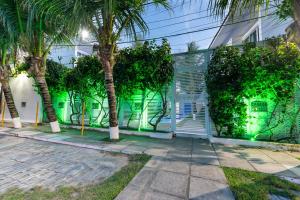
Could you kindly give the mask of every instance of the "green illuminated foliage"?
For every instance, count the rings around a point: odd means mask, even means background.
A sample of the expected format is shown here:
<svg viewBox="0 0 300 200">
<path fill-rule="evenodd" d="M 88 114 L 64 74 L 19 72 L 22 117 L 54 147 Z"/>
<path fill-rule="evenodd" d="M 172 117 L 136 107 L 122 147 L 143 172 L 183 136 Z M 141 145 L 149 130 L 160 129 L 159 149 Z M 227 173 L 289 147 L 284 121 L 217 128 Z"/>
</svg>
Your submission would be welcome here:
<svg viewBox="0 0 300 200">
<path fill-rule="evenodd" d="M 128 48 L 121 50 L 119 55 L 117 58 L 117 62 L 114 69 L 116 90 L 117 96 L 126 99 L 130 99 L 138 90 L 143 91 L 142 103 L 140 105 L 140 119 L 150 102 L 145 103 L 146 97 L 153 93 L 160 97 L 161 103 L 160 108 L 152 117 L 149 121 L 149 123 L 155 131 L 159 123 L 163 117 L 167 115 L 167 96 L 169 85 L 173 81 L 174 70 L 170 47 L 167 41 L 163 39 L 162 45 L 157 45 L 153 42 L 146 42 L 142 45 L 137 46 L 134 48 Z M 152 101 L 155 96 L 154 94 Z M 128 124 L 129 127 L 130 122 Z"/>
<path fill-rule="evenodd" d="M 135 90 L 143 90 L 148 89 L 152 91 L 156 91 L 162 89 L 165 85 L 170 83 L 173 79 L 174 72 L 170 46 L 165 39 L 161 45 L 157 45 L 153 42 L 146 42 L 142 45 L 140 45 L 135 48 L 127 48 L 120 51 L 117 58 L 117 62 L 114 68 L 116 89 L 116 92 L 119 97 L 127 98 L 134 94 Z"/>
<path fill-rule="evenodd" d="M 213 55 L 206 78 L 209 96 L 209 105 L 211 116 L 216 126 L 219 137 L 221 134 L 260 139 L 276 140 L 278 141 L 282 140 L 295 141 L 298 134 L 296 127 L 297 117 L 300 112 L 296 97 L 296 92 L 299 88 L 298 81 L 299 81 L 300 67 L 299 50 L 295 44 L 278 39 L 271 39 L 265 43 L 265 47 L 254 47 L 248 44 L 244 46 L 243 50 L 233 47 L 222 47 L 216 50 Z"/>
<path fill-rule="evenodd" d="M 131 110 L 128 122 L 128 128 L 134 115 L 139 117 L 139 124 L 137 128 L 141 128 L 141 122 L 143 119 L 143 126 L 147 126 L 148 122 L 156 130 L 159 123 L 168 113 L 167 100 L 167 96 L 169 85 L 172 81 L 174 72 L 170 47 L 165 39 L 161 45 L 157 45 L 153 42 L 147 42 L 142 45 L 138 45 L 134 48 L 128 48 L 121 50 L 118 54 L 114 71 L 114 76 L 115 86 L 118 103 L 118 112 L 120 113 L 121 107 L 129 105 Z M 47 71 L 47 80 L 55 105 L 61 105 L 55 107 L 62 121 L 66 122 L 68 117 L 71 124 L 80 124 L 82 115 L 82 106 L 85 102 L 86 111 L 85 118 L 89 120 L 89 125 L 104 127 L 108 127 L 108 118 L 107 95 L 105 88 L 104 73 L 101 64 L 96 57 L 90 56 L 86 56 L 78 59 L 74 68 L 68 69 L 61 65 L 53 61 L 49 61 L 49 67 Z M 69 109 L 62 109 L 62 101 L 69 102 Z M 153 113 L 148 113 L 148 105 L 156 105 Z M 69 112 L 64 114 L 61 112 Z"/>
<path fill-rule="evenodd" d="M 63 65 L 52 60 L 47 59 L 47 68 L 45 77 L 49 88 L 50 92 L 51 95 L 55 95 L 61 92 L 66 91 L 65 85 L 63 81 L 66 74 L 69 70 L 66 66 Z"/>
<path fill-rule="evenodd" d="M 246 106 L 241 95 L 243 91 L 242 84 L 242 73 L 240 69 L 241 64 L 240 59 L 241 55 L 239 49 L 235 47 L 229 47 L 223 46 L 216 50 L 213 54 L 211 62 L 210 62 L 206 78 L 207 89 L 209 94 L 209 108 L 211 117 L 215 124 L 219 137 L 221 134 L 238 136 L 243 134 L 247 131 L 245 129 L 246 121 Z"/>
<path fill-rule="evenodd" d="M 88 104 L 88 100 L 93 100 L 98 102 L 101 106 L 102 104 L 100 114 L 103 110 L 103 103 L 106 97 L 106 94 L 104 80 L 104 75 L 101 64 L 96 57 L 90 56 L 86 56 L 78 59 L 74 68 L 67 73 L 64 79 L 64 83 L 69 95 L 70 102 L 70 106 L 72 110 L 72 114 L 70 116 L 70 120 L 73 124 L 73 116 L 75 116 L 77 122 L 79 125 L 82 112 L 82 106 L 84 102 L 86 106 L 86 112 L 91 113 L 92 108 L 92 104 Z M 106 111 L 104 115 L 108 114 Z M 100 121 L 102 122 L 102 117 Z M 90 119 L 90 124 L 92 121 Z"/>
</svg>

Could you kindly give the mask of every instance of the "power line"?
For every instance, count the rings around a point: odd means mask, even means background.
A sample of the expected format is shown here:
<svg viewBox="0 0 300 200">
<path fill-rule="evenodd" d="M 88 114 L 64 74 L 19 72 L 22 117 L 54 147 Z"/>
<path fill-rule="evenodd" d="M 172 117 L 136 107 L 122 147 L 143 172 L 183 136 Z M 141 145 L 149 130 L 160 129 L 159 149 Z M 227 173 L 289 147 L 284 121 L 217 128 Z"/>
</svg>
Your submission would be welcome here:
<svg viewBox="0 0 300 200">
<path fill-rule="evenodd" d="M 172 26 L 177 25 L 184 23 L 185 23 L 197 20 L 209 18 L 213 16 L 214 15 L 206 15 L 208 16 L 204 16 L 191 19 L 187 20 L 174 23 L 165 25 L 158 27 L 150 28 L 149 31 L 156 30 Z M 141 31 L 137 31 L 136 34 L 140 33 L 144 33 Z M 128 35 L 120 35 L 123 37 L 127 37 Z M 134 34 L 129 34 L 129 35 L 133 35 Z"/>
<path fill-rule="evenodd" d="M 164 25 L 165 26 L 155 27 L 148 30 L 155 30 L 171 26 L 176 25 L 183 23 L 185 23 L 201 19 L 204 19 L 209 17 L 211 16 L 204 16 L 202 17 L 195 18 L 188 20 L 182 21 L 170 24 Z"/>
<path fill-rule="evenodd" d="M 215 26 L 207 28 L 197 30 L 193 31 L 190 31 L 182 33 L 168 35 L 157 37 L 146 39 L 138 40 L 134 41 L 120 42 L 116 44 L 123 44 L 130 43 L 138 41 L 149 41 L 153 40 L 166 38 L 175 37 L 188 34 L 194 33 L 201 32 L 217 28 L 219 28 L 223 25 L 218 25 L 220 26 Z M 263 18 L 268 16 L 275 15 L 275 13 L 274 13 L 272 14 L 271 14 L 259 17 L 249 19 L 236 22 L 234 22 L 229 24 L 225 24 L 222 26 L 226 26 L 233 25 L 250 21 L 257 19 Z"/>
<path fill-rule="evenodd" d="M 218 20 L 220 21 L 210 22 L 208 23 L 195 26 L 190 27 L 188 28 L 193 29 L 201 27 L 212 24 L 218 23 L 222 21 L 223 20 Z M 168 34 L 172 34 L 177 33 L 183 30 L 181 29 L 182 30 L 177 30 L 170 33 Z"/>
<path fill-rule="evenodd" d="M 196 12 L 184 14 L 184 15 L 174 17 L 165 19 L 163 19 L 152 21 L 146 22 L 149 24 L 155 23 L 158 22 L 167 21 L 171 20 L 176 19 L 187 16 L 200 13 L 210 11 L 215 9 L 213 8 L 207 8 L 209 9 L 200 10 Z M 276 8 L 276 5 L 270 4 L 270 6 L 269 7 L 264 10 L 267 10 L 272 8 Z M 170 8 L 172 9 L 176 8 L 180 6 L 183 6 L 185 3 L 181 4 L 180 4 L 176 6 Z M 164 12 L 169 10 L 164 10 L 157 13 L 161 13 Z M 152 15 L 145 15 L 149 17 L 152 16 L 154 15 Z M 214 16 L 218 17 L 217 16 L 213 14 L 210 16 Z M 275 0 L 271 0 L 271 2 L 273 1 Z"/>
<path fill-rule="evenodd" d="M 153 30 L 157 30 L 159 29 L 168 27 L 181 24 L 181 23 L 185 23 L 201 19 L 209 18 L 213 16 L 216 16 L 214 15 L 206 15 L 208 16 L 204 16 L 191 19 L 183 21 L 170 24 L 168 24 L 163 26 L 151 28 L 150 27 L 149 31 Z M 224 20 L 217 20 L 217 21 L 205 24 L 207 25 L 209 24 L 213 24 Z M 121 35 L 122 37 L 126 37 L 134 34 L 129 34 L 127 35 Z M 275 8 L 273 6 L 271 7 L 267 8 L 269 9 L 264 9 L 264 11 L 266 11 L 271 8 Z M 143 33 L 142 31 L 138 31 L 137 33 L 136 31 L 136 34 Z M 203 26 L 203 24 L 198 26 L 192 27 L 194 28 Z M 176 31 L 171 33 L 174 33 L 179 32 L 180 30 Z M 238 16 L 238 18 L 243 16 L 241 15 L 242 16 Z M 169 19 L 173 19 L 175 18 L 171 18 Z M 168 19 L 163 19 L 166 20 Z"/>
<path fill-rule="evenodd" d="M 214 36 L 209 36 L 211 37 L 204 38 L 200 40 L 196 40 L 191 42 L 197 42 L 195 43 L 203 41 L 210 39 L 214 38 L 212 37 Z M 186 45 L 188 42 L 185 43 L 173 44 L 170 46 L 179 46 Z"/>
<path fill-rule="evenodd" d="M 204 24 L 199 25 L 191 27 L 189 28 L 192 29 L 193 29 L 205 26 L 206 25 L 218 23 L 224 21 L 222 20 L 216 20 L 218 21 L 211 22 Z M 178 31 L 174 31 L 169 34 L 171 34 L 176 33 L 181 31 L 183 30 L 176 30 Z"/>
<path fill-rule="evenodd" d="M 195 14 L 197 14 L 207 11 L 211 10 L 209 9 L 205 9 L 207 10 L 202 10 L 195 12 L 182 15 L 170 18 L 164 19 L 153 21 L 147 22 L 148 24 L 160 22 L 167 21 L 180 18 Z M 216 16 L 214 15 L 209 15 L 212 16 Z"/>
<path fill-rule="evenodd" d="M 221 25 L 215 26 L 210 27 L 197 30 L 184 32 L 183 33 L 173 34 L 162 36 L 145 39 L 135 40 L 123 42 L 117 42 L 117 44 L 125 44 L 132 43 L 138 41 L 142 42 L 145 41 L 149 41 L 166 38 L 175 37 L 188 34 L 196 33 L 205 31 L 214 29 L 219 28 L 223 26 L 228 26 L 233 25 L 250 21 L 257 19 L 264 18 L 270 16 L 275 15 L 275 13 L 271 13 L 273 14 L 270 14 L 258 17 L 248 19 L 235 22 L 228 24 Z M 62 45 L 53 45 L 56 46 L 93 46 L 92 44 L 80 45 L 82 44 L 74 45 L 66 45 L 60 44 Z M 95 42 L 97 42 L 96 40 Z"/>
</svg>

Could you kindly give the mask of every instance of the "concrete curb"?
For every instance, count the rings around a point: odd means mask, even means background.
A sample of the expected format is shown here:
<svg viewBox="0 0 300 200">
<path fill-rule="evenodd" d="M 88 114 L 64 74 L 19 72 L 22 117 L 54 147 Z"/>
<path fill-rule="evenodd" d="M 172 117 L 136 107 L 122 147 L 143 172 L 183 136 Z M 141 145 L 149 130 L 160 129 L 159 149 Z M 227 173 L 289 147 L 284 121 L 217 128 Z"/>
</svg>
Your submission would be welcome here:
<svg viewBox="0 0 300 200">
<path fill-rule="evenodd" d="M 125 130 L 120 129 L 119 131 L 121 134 L 132 135 L 140 136 L 144 136 L 152 138 L 161 139 L 171 139 L 173 138 L 173 134 L 172 133 L 168 133 L 150 132 L 139 132 L 135 131 Z M 102 128 L 88 127 L 83 128 L 86 130 L 100 131 L 105 132 L 109 132 L 109 129 L 107 128 Z M 81 126 L 69 125 L 61 125 L 62 128 L 69 128 L 81 130 Z"/>
<path fill-rule="evenodd" d="M 136 154 L 143 154 L 144 152 L 133 151 L 126 149 L 126 151 L 113 149 L 114 148 L 108 148 L 110 147 L 92 145 L 79 143 L 70 142 L 58 140 L 48 139 L 42 137 L 30 136 L 26 135 L 26 136 L 16 133 L 10 133 L 0 132 L 0 134 L 14 137 L 29 139 L 46 142 L 57 144 L 65 145 L 82 148 L 96 150 L 104 152 L 113 153 L 120 153 L 129 155 Z"/>
<path fill-rule="evenodd" d="M 242 146 L 251 147 L 262 148 L 271 149 L 277 151 L 293 151 L 300 152 L 300 146 L 299 144 L 295 144 L 279 143 L 273 142 L 255 141 L 243 140 L 239 139 L 221 138 L 210 136 L 209 139 L 210 143 L 215 144 L 231 145 Z"/>
</svg>

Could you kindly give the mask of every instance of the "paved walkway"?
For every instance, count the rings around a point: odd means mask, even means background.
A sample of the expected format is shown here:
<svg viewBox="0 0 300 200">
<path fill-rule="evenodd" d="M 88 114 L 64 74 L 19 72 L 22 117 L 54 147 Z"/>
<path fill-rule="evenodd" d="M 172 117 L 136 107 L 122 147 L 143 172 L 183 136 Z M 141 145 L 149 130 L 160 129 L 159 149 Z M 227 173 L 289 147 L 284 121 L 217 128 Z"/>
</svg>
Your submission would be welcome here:
<svg viewBox="0 0 300 200">
<path fill-rule="evenodd" d="M 224 200 L 234 199 L 234 198 L 228 186 L 223 170 L 219 167 L 219 163 L 213 148 L 206 142 L 202 140 L 195 140 L 191 139 L 187 140 L 179 140 L 173 144 L 177 146 L 176 150 L 170 150 L 164 157 L 154 156 L 126 188 L 116 199 L 119 200 L 158 200 L 156 199 L 165 200 L 199 199 Z"/>
<path fill-rule="evenodd" d="M 233 195 L 229 189 L 223 172 L 220 166 L 236 167 L 256 171 L 264 172 L 286 177 L 295 181 L 299 181 L 300 175 L 300 153 L 284 152 L 275 152 L 271 150 L 238 147 L 234 147 L 219 145 L 211 145 L 205 140 L 186 138 L 178 138 L 170 140 L 162 140 L 133 136 L 127 136 L 118 143 L 108 143 L 104 141 L 100 141 L 99 137 L 104 138 L 108 135 L 95 133 L 97 138 L 88 134 L 83 137 L 69 133 L 69 130 L 61 134 L 51 134 L 26 128 L 21 130 L 7 129 L 0 129 L 0 134 L 17 135 L 21 137 L 50 142 L 70 145 L 77 149 L 91 149 L 112 152 L 119 152 L 128 154 L 139 153 L 145 153 L 153 156 L 149 162 L 121 193 L 117 198 L 121 200 L 126 199 L 132 200 L 137 199 L 193 199 L 233 199 Z"/>
<path fill-rule="evenodd" d="M 0 192 L 4 192 L 8 189 L 17 187 L 27 190 L 36 186 L 40 186 L 52 189 L 58 186 L 73 186 L 84 185 L 102 182 L 106 178 L 110 176 L 127 164 L 128 162 L 127 156 L 118 155 L 114 155 L 107 153 L 102 153 L 98 151 L 89 149 L 78 148 L 70 146 L 56 144 L 2 135 L 0 133 Z"/>
<path fill-rule="evenodd" d="M 265 149 L 247 148 L 243 147 L 231 146 L 218 145 L 214 144 L 214 148 L 219 159 L 221 165 L 224 166 L 239 168 L 254 171 L 256 171 L 273 174 L 279 176 L 287 177 L 299 179 L 295 181 L 300 183 L 300 152 L 276 151 L 269 150 Z"/>
<path fill-rule="evenodd" d="M 87 139 L 90 137 L 77 137 L 71 134 L 49 134 L 27 129 L 16 130 L 7 128 L 0 129 L 0 134 L 14 135 L 20 137 L 56 143 L 66 144 L 70 145 L 84 148 L 76 148 L 81 149 L 87 148 L 97 150 L 117 152 L 132 154 L 135 153 L 146 153 L 154 156 L 134 179 L 116 199 L 128 199 L 132 200 L 137 199 L 202 199 L 234 199 L 232 194 L 228 186 L 223 172 L 219 165 L 218 159 L 211 145 L 205 140 L 186 138 L 187 139 L 179 138 L 171 140 L 162 140 L 143 137 L 129 136 L 119 142 L 114 144 L 92 139 Z M 81 155 L 84 156 L 84 151 Z"/>
</svg>

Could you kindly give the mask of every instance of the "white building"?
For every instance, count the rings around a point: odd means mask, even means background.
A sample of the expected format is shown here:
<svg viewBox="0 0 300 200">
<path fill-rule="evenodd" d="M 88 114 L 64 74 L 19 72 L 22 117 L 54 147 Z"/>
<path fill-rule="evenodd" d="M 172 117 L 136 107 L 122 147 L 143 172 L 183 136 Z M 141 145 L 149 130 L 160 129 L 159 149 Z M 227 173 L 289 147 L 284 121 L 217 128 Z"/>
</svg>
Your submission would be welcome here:
<svg viewBox="0 0 300 200">
<path fill-rule="evenodd" d="M 259 9 L 256 13 L 251 13 L 245 10 L 242 14 L 236 14 L 233 18 L 229 13 L 223 22 L 220 28 L 212 41 L 209 48 L 215 48 L 221 45 L 239 45 L 245 42 L 256 42 L 265 40 L 265 39 L 286 34 L 286 29 L 293 23 L 293 19 L 288 19 L 284 21 L 280 20 L 275 13 L 276 8 L 271 6 L 267 10 L 263 7 Z"/>
<path fill-rule="evenodd" d="M 34 123 L 36 120 L 36 115 L 38 111 L 38 121 L 42 123 L 43 115 L 42 100 L 40 96 L 37 91 L 37 88 L 34 87 L 34 79 L 30 78 L 24 72 L 16 77 L 10 79 L 10 85 L 14 99 L 14 101 L 22 122 Z M 70 67 L 74 65 L 74 60 L 81 56 L 91 55 L 93 51 L 93 47 L 90 43 L 81 41 L 76 43 L 73 45 L 59 45 L 61 46 L 56 45 L 51 49 L 51 53 L 49 54 L 49 58 L 55 61 Z M 7 107 L 5 104 L 4 121 L 11 121 L 11 117 Z"/>
<path fill-rule="evenodd" d="M 70 45 L 66 44 L 60 45 L 54 45 L 50 52 L 49 57 L 49 59 L 51 59 L 68 67 L 73 67 L 74 65 L 74 60 L 75 62 L 77 58 L 83 56 L 92 55 L 93 51 L 93 47 L 91 43 L 84 41 L 77 41 L 73 43 L 76 45 Z"/>
</svg>

